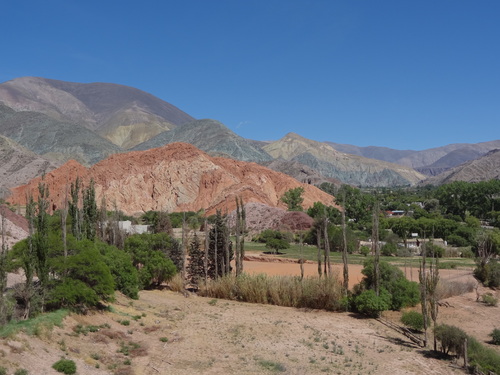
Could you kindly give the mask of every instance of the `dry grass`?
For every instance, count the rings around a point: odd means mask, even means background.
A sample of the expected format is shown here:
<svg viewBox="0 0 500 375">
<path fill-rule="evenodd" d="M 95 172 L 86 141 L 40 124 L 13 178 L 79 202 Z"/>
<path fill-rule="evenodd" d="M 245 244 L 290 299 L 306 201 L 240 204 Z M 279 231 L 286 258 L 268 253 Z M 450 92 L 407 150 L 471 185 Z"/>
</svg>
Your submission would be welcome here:
<svg viewBox="0 0 500 375">
<path fill-rule="evenodd" d="M 477 283 L 471 280 L 461 281 L 457 281 L 445 280 L 441 279 L 438 284 L 437 289 L 437 294 L 438 300 L 440 300 L 455 296 L 463 295 L 463 294 L 472 292 L 476 288 Z"/>
<path fill-rule="evenodd" d="M 264 274 L 251 275 L 247 274 L 243 274 L 237 277 L 231 275 L 212 280 L 200 290 L 200 294 L 208 297 L 241 301 L 253 303 L 270 304 L 279 306 L 292 307 L 323 309 L 332 311 L 339 310 L 341 306 L 342 288 L 339 280 L 335 277 L 324 278 L 312 277 L 305 278 L 301 280 L 300 277 L 290 276 L 268 276 Z"/>
</svg>

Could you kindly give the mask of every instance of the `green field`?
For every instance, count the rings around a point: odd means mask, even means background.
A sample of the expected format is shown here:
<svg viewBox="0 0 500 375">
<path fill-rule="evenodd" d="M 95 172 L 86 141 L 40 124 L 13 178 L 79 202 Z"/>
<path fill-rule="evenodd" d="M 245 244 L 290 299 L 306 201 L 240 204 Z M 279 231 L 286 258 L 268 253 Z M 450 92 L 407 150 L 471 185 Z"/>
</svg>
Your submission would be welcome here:
<svg viewBox="0 0 500 375">
<path fill-rule="evenodd" d="M 314 261 L 317 261 L 318 251 L 315 246 L 301 246 L 297 244 L 291 244 L 290 249 L 282 250 L 278 256 L 282 258 L 303 259 Z M 443 269 L 454 268 L 462 269 L 467 268 L 467 269 L 476 267 L 473 259 L 463 258 L 441 258 L 439 261 L 439 268 Z M 408 257 L 386 256 L 381 256 L 380 259 L 397 266 L 419 267 L 422 258 L 419 256 Z M 266 248 L 264 243 L 252 242 L 245 242 L 245 250 L 247 251 L 264 253 L 270 250 Z M 367 257 L 360 254 L 348 254 L 348 264 L 363 264 Z M 332 252 L 330 255 L 332 263 L 342 263 L 342 255 L 338 252 Z M 321 254 L 323 258 L 323 250 Z"/>
</svg>

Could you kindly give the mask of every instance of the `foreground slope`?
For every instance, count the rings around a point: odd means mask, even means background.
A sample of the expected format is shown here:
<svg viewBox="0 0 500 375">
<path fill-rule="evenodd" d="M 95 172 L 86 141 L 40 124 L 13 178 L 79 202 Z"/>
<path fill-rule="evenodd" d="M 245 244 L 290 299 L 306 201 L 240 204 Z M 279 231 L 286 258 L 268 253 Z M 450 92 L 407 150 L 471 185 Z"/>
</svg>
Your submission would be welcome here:
<svg viewBox="0 0 500 375">
<path fill-rule="evenodd" d="M 8 367 L 10 375 L 17 368 L 27 369 L 30 374 L 59 374 L 50 367 L 63 356 L 75 361 L 79 375 L 130 374 L 152 375 L 165 374 L 187 375 L 198 374 L 225 374 L 229 375 L 272 374 L 308 375 L 331 374 L 405 374 L 420 375 L 439 374 L 444 375 L 463 374 L 462 370 L 450 366 L 448 361 L 425 357 L 421 350 L 403 337 L 375 320 L 354 318 L 348 313 L 335 313 L 213 299 L 191 295 L 187 298 L 181 294 L 157 290 L 141 292 L 139 300 L 129 300 L 120 295 L 108 311 L 86 315 L 71 315 L 64 320 L 63 327 L 55 327 L 51 333 L 43 331 L 35 336 L 21 334 L 0 341 L 0 348 L 6 355 L 0 358 L 0 366 Z M 77 334 L 88 326 L 103 327 L 96 331 Z M 130 323 L 126 326 L 119 323 L 125 319 Z"/>
<path fill-rule="evenodd" d="M 333 205 L 333 197 L 313 186 L 300 183 L 291 177 L 271 170 L 257 164 L 211 156 L 189 144 L 181 143 L 174 143 L 160 148 L 113 155 L 89 168 L 71 161 L 44 176 L 51 193 L 51 208 L 56 209 L 61 207 L 67 185 L 80 176 L 86 185 L 91 178 L 95 180 L 97 203 L 105 195 L 109 210 L 113 209 L 114 203 L 127 214 L 141 213 L 149 210 L 182 211 L 197 211 L 204 208 L 210 215 L 217 209 L 229 212 L 235 208 L 235 197 L 240 196 L 244 202 L 259 202 L 273 207 L 285 205 L 279 200 L 285 192 L 292 188 L 304 187 L 303 206 L 308 207 L 318 200 L 328 205 Z M 28 184 L 14 189 L 9 201 L 13 203 L 24 204 L 27 191 L 35 192 L 41 178 L 36 178 Z"/>
<path fill-rule="evenodd" d="M 299 162 L 312 168 L 326 177 L 335 178 L 345 183 L 360 186 L 394 186 L 413 185 L 424 179 L 423 175 L 410 168 L 390 163 L 336 151 L 333 147 L 325 143 L 310 140 L 293 133 L 290 133 L 278 141 L 268 144 L 262 148 L 274 158 L 279 158 Z"/>
<path fill-rule="evenodd" d="M 0 84 L 0 101 L 18 111 L 29 111 L 42 113 L 56 120 L 82 125 L 102 136 L 118 146 L 125 148 L 132 147 L 164 131 L 195 119 L 176 107 L 150 94 L 135 88 L 111 83 L 78 83 L 61 81 L 35 77 L 22 77 Z"/>
</svg>

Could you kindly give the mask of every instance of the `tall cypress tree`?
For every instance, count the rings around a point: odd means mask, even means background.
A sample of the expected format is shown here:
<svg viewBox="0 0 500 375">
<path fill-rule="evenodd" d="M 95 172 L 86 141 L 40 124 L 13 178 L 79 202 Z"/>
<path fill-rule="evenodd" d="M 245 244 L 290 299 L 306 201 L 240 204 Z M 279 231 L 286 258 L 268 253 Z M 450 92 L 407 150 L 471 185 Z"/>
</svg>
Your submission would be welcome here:
<svg viewBox="0 0 500 375">
<path fill-rule="evenodd" d="M 49 195 L 49 189 L 45 183 L 41 182 L 38 186 L 38 193 L 39 191 L 37 206 L 36 228 L 35 245 L 35 249 L 36 261 L 35 266 L 40 283 L 40 292 L 42 300 L 42 312 L 45 300 L 45 296 L 48 288 L 49 276 L 48 253 L 49 249 L 48 240 L 48 234 L 49 230 L 48 223 L 48 215 L 47 211 L 49 207 L 49 203 L 48 199 Z"/>
<path fill-rule="evenodd" d="M 69 214 L 72 220 L 71 225 L 72 232 L 73 236 L 79 240 L 81 239 L 81 212 L 79 207 L 80 193 L 81 185 L 81 181 L 79 177 L 77 177 L 74 183 L 72 181 L 70 188 L 70 197 L 71 199 L 69 203 Z"/>
<path fill-rule="evenodd" d="M 84 238 L 94 241 L 96 234 L 96 230 L 98 218 L 98 211 L 95 196 L 95 186 L 94 181 L 92 178 L 89 185 L 83 192 L 83 215 L 82 230 Z"/>
<path fill-rule="evenodd" d="M 230 262 L 233 258 L 233 253 L 232 244 L 229 238 L 229 232 L 225 221 L 220 211 L 217 211 L 214 224 L 209 233 L 209 252 L 208 276 L 214 279 L 231 272 L 231 266 L 226 267 L 226 250 L 229 255 L 228 258 Z"/>
<path fill-rule="evenodd" d="M 190 283 L 194 285 L 199 285 L 200 281 L 204 280 L 205 276 L 204 263 L 205 265 L 205 251 L 201 249 L 201 244 L 199 238 L 195 232 L 194 236 L 189 246 L 189 263 L 187 269 L 188 278 Z"/>
</svg>

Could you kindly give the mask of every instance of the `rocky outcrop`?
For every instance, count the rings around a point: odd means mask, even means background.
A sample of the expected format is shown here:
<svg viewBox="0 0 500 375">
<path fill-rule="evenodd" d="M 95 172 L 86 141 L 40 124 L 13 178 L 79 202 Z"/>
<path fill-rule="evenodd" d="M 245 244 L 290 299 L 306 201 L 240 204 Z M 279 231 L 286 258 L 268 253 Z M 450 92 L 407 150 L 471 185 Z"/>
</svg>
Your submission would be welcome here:
<svg viewBox="0 0 500 375">
<path fill-rule="evenodd" d="M 211 156 L 191 145 L 183 143 L 174 143 L 160 148 L 113 155 L 89 168 L 72 161 L 45 175 L 45 182 L 50 190 L 51 209 L 55 210 L 61 207 L 67 186 L 80 175 L 85 185 L 94 179 L 98 204 L 104 195 L 110 210 L 116 204 L 118 208 L 128 214 L 135 214 L 150 210 L 179 211 L 197 211 L 203 208 L 209 215 L 218 209 L 229 212 L 236 208 L 235 197 L 241 197 L 244 202 L 258 202 L 274 207 L 285 207 L 280 198 L 286 191 L 300 186 L 304 187 L 303 206 L 307 208 L 317 201 L 331 206 L 334 200 L 332 196 L 310 185 L 300 183 L 291 177 L 271 170 L 257 164 Z M 13 189 L 9 202 L 24 204 L 26 193 L 32 191 L 36 196 L 36 188 L 41 179 L 37 178 L 26 185 Z"/>
<path fill-rule="evenodd" d="M 26 219 L 22 216 L 11 211 L 10 208 L 5 205 L 0 205 L 0 233 L 4 232 L 6 236 L 6 245 L 9 249 L 16 243 L 24 238 L 28 237 L 29 233 L 28 223 Z M 1 226 L 5 224 L 5 227 Z"/>
<path fill-rule="evenodd" d="M 289 161 L 287 160 L 277 159 L 270 161 L 264 162 L 260 162 L 261 165 L 279 172 L 284 173 L 296 179 L 300 182 L 310 184 L 317 186 L 321 185 L 323 183 L 328 183 L 339 186 L 343 184 L 340 180 L 332 178 L 328 178 L 322 175 L 313 169 L 307 166 L 296 161 Z"/>
<path fill-rule="evenodd" d="M 254 202 L 244 204 L 246 219 L 246 228 L 248 232 L 252 234 L 259 233 L 266 229 L 285 231 L 289 231 L 306 230 L 311 228 L 314 222 L 314 220 L 304 212 L 299 212 L 295 211 L 291 212 L 279 207 L 272 207 L 265 204 Z M 228 223 L 230 227 L 234 227 L 236 224 L 236 211 L 231 211 L 228 216 Z"/>
</svg>

